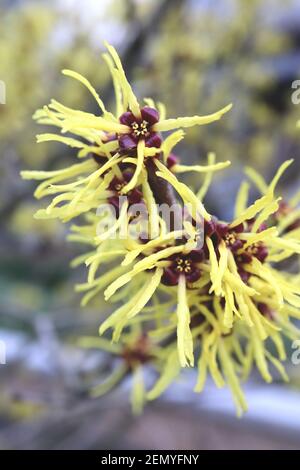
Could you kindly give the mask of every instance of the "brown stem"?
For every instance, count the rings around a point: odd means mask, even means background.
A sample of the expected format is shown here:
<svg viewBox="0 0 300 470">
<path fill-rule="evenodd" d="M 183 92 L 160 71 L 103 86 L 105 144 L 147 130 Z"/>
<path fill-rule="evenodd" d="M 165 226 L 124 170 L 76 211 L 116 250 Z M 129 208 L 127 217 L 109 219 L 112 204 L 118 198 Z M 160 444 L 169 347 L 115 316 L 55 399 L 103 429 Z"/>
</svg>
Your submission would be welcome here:
<svg viewBox="0 0 300 470">
<path fill-rule="evenodd" d="M 173 207 L 173 209 L 170 213 L 170 220 L 168 221 L 170 225 L 168 230 L 173 231 L 177 225 L 175 223 L 176 217 L 180 215 L 178 211 L 181 211 L 173 186 L 169 182 L 162 178 L 156 175 L 157 169 L 153 159 L 149 158 L 146 162 L 145 166 L 146 166 L 148 177 L 148 181 L 153 194 L 155 200 L 158 205 L 166 204 L 170 207 Z M 161 162 L 161 155 L 159 159 Z"/>
<path fill-rule="evenodd" d="M 164 179 L 156 175 L 157 168 L 153 160 L 154 159 L 149 158 L 146 162 L 146 166 L 148 175 L 148 181 L 154 196 L 155 200 L 157 204 L 166 204 L 170 206 L 178 204 L 173 187 Z"/>
</svg>

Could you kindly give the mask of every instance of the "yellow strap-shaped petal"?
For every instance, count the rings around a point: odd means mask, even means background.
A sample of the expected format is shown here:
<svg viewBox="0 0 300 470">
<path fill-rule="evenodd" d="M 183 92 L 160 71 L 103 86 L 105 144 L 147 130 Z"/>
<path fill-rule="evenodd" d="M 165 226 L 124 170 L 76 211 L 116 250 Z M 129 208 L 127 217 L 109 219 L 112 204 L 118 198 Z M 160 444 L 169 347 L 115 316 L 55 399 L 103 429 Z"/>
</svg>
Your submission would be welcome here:
<svg viewBox="0 0 300 470">
<path fill-rule="evenodd" d="M 202 166 L 200 165 L 190 165 L 192 166 L 186 165 L 182 165 L 178 164 L 174 165 L 173 170 L 176 173 L 182 173 L 186 172 L 193 171 L 200 173 L 204 173 L 218 171 L 227 167 L 232 163 L 229 161 L 224 161 L 226 162 L 221 162 L 211 165 Z"/>
<path fill-rule="evenodd" d="M 178 293 L 177 316 L 177 340 L 179 359 L 180 363 L 182 367 L 190 366 L 194 366 L 193 343 L 193 339 L 190 328 L 190 314 L 187 300 L 186 291 L 186 282 L 184 276 L 180 276 L 178 286 Z"/>
<path fill-rule="evenodd" d="M 136 187 L 138 180 L 139 177 L 142 171 L 144 161 L 144 157 L 145 141 L 141 139 L 138 143 L 137 148 L 137 158 L 135 162 L 136 163 L 136 167 L 133 175 L 131 179 L 127 184 L 122 190 L 122 194 L 126 194 L 127 193 Z"/>
<path fill-rule="evenodd" d="M 168 119 L 160 121 L 153 126 L 152 129 L 158 132 L 165 131 L 169 131 L 175 129 L 190 127 L 197 125 L 204 125 L 218 120 L 227 112 L 232 108 L 232 104 L 230 104 L 218 111 L 209 115 L 203 116 L 181 117 L 174 119 Z"/>
</svg>

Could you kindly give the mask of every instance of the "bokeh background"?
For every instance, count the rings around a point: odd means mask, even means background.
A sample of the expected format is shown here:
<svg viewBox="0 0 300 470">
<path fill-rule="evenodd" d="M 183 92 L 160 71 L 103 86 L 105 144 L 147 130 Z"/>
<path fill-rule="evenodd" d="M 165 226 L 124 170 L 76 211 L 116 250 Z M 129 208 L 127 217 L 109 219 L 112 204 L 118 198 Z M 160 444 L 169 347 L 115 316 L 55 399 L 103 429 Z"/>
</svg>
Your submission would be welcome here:
<svg viewBox="0 0 300 470">
<path fill-rule="evenodd" d="M 113 91 L 101 54 L 105 38 L 118 48 L 128 75 L 138 96 L 150 96 L 166 103 L 169 116 L 211 113 L 232 101 L 235 107 L 221 122 L 188 131 L 184 146 L 178 150 L 184 162 L 204 162 L 208 151 L 215 151 L 219 160 L 231 159 L 232 167 L 216 177 L 207 199 L 208 208 L 224 218 L 231 216 L 235 196 L 245 165 L 252 165 L 268 178 L 272 175 L 280 162 L 295 157 L 294 167 L 283 178 L 281 188 L 286 196 L 292 195 L 299 187 L 300 130 L 295 127 L 300 117 L 300 106 L 292 103 L 292 82 L 300 78 L 300 3 L 295 0 L 88 0 L 81 2 L 74 0 L 0 0 L 0 78 L 7 87 L 6 105 L 0 105 L 0 340 L 6 343 L 6 365 L 0 365 L 0 448 L 25 449 L 134 449 L 138 448 L 201 449 L 300 448 L 300 366 L 286 365 L 292 379 L 289 384 L 264 385 L 254 374 L 246 388 L 251 412 L 238 421 L 228 391 L 218 391 L 209 383 L 201 397 L 190 392 L 193 374 L 174 385 L 162 399 L 146 408 L 143 416 L 133 417 L 128 402 L 127 384 L 107 397 L 90 400 L 87 385 L 89 377 L 104 376 L 110 360 L 99 352 L 87 353 L 75 347 L 75 340 L 82 334 L 93 334 L 97 331 L 100 313 L 106 308 L 99 298 L 97 308 L 79 309 L 79 295 L 74 293 L 73 284 L 84 277 L 84 271 L 70 269 L 70 261 L 82 248 L 64 241 L 66 228 L 53 221 L 41 222 L 31 218 L 37 205 L 32 196 L 33 185 L 19 178 L 20 169 L 50 169 L 70 163 L 74 156 L 60 144 L 35 144 L 35 134 L 42 132 L 31 118 L 34 111 L 54 97 L 70 106 L 93 111 L 93 105 L 86 90 L 77 83 L 62 76 L 60 70 L 68 67 L 88 77 L 107 104 L 112 100 Z M 202 184 L 198 176 L 188 176 L 185 182 L 198 188 Z"/>
</svg>

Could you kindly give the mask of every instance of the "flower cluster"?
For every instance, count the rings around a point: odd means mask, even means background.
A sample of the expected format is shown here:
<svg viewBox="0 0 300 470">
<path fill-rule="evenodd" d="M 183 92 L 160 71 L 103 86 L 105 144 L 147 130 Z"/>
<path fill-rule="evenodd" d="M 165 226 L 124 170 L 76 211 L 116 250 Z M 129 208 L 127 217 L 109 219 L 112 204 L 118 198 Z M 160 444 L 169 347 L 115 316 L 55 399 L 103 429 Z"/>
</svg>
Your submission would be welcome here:
<svg viewBox="0 0 300 470">
<path fill-rule="evenodd" d="M 120 59 L 112 46 L 107 45 L 108 53 L 103 55 L 112 75 L 116 98 L 116 110 L 114 114 L 106 110 L 103 102 L 87 80 L 75 72 L 63 72 L 83 83 L 95 98 L 102 114 L 98 115 L 71 109 L 55 101 L 34 114 L 38 122 L 58 127 L 62 133 L 38 135 L 38 142 L 57 141 L 79 150 L 77 157 L 83 161 L 64 169 L 49 172 L 23 171 L 22 177 L 42 180 L 35 193 L 35 197 L 54 196 L 48 207 L 37 212 L 37 218 L 58 218 L 64 222 L 77 218 L 68 239 L 90 245 L 89 252 L 74 259 L 73 267 L 83 263 L 88 267 L 87 281 L 75 288 L 84 293 L 82 304 L 86 304 L 103 292 L 106 301 L 117 305 L 112 314 L 106 317 L 100 325 L 100 338 L 82 338 L 81 345 L 105 350 L 118 357 L 119 365 L 107 381 L 94 389 L 94 395 L 107 392 L 128 375 L 133 374 L 132 398 L 135 411 L 139 411 L 146 400 L 152 400 L 161 394 L 185 367 L 197 365 L 199 375 L 194 391 L 201 392 L 209 372 L 218 387 L 228 384 L 239 412 L 246 410 L 246 403 L 240 384 L 255 366 L 268 383 L 272 380 L 268 364 L 275 366 L 285 381 L 287 377 L 281 362 L 285 359 L 283 336 L 292 338 L 298 333 L 290 319 L 299 318 L 300 291 L 296 276 L 282 270 L 280 262 L 300 252 L 299 195 L 288 203 L 276 195 L 278 179 L 293 161 L 287 161 L 281 166 L 269 184 L 250 168 L 245 169 L 248 180 L 242 183 L 237 196 L 234 219 L 230 222 L 219 220 L 205 209 L 203 202 L 214 172 L 226 168 L 230 162 L 216 163 L 214 154 L 209 154 L 207 166 L 184 166 L 174 152 L 174 147 L 185 136 L 182 128 L 210 123 L 221 118 L 230 106 L 210 115 L 167 119 L 164 106 L 146 98 L 144 106 L 140 106 L 125 75 Z M 196 193 L 176 176 L 186 170 L 205 174 L 200 190 Z M 160 375 L 150 391 L 144 386 L 142 370 L 151 367 Z M 250 180 L 262 195 L 248 207 Z M 268 340 L 274 343 L 276 353 L 269 351 Z M 106 339 L 112 335 L 113 344 Z M 173 131 L 165 137 L 165 131 Z"/>
</svg>

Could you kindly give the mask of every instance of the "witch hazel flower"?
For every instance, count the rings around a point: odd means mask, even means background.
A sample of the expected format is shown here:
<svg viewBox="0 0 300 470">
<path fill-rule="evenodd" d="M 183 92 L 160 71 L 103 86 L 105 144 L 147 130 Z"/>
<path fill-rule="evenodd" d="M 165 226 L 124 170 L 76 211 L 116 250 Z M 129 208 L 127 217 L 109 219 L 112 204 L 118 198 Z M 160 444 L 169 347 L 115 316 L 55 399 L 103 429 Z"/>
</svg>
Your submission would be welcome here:
<svg viewBox="0 0 300 470">
<path fill-rule="evenodd" d="M 203 202 L 215 172 L 226 168 L 230 162 L 217 163 L 215 153 L 208 153 L 206 165 L 184 165 L 176 152 L 176 145 L 184 139 L 184 128 L 217 122 L 232 105 L 206 116 L 167 118 L 165 106 L 148 98 L 139 103 L 126 77 L 119 56 L 113 47 L 106 43 L 107 51 L 103 56 L 111 74 L 115 92 L 116 104 L 114 112 L 108 111 L 95 89 L 83 76 L 68 69 L 62 72 L 84 85 L 95 99 L 99 111 L 94 114 L 70 108 L 54 100 L 34 115 L 39 124 L 52 125 L 58 132 L 38 135 L 38 142 L 54 141 L 75 149 L 76 161 L 68 167 L 52 171 L 23 171 L 22 178 L 40 181 L 35 193 L 36 198 L 50 197 L 50 204 L 36 213 L 37 218 L 58 218 L 64 222 L 80 218 L 71 228 L 69 240 L 90 246 L 89 251 L 73 260 L 73 267 L 83 264 L 87 267 L 87 281 L 75 287 L 77 291 L 83 293 L 82 306 L 96 299 L 103 292 L 105 300 L 115 305 L 111 315 L 104 314 L 97 339 L 85 338 L 83 347 L 98 347 L 113 354 L 119 366 L 105 382 L 96 388 L 95 393 L 100 395 L 116 386 L 129 376 L 133 377 L 132 401 L 135 411 L 140 410 L 146 400 L 154 400 L 185 368 L 197 365 L 198 375 L 195 391 L 201 392 L 209 373 L 218 387 L 228 384 L 239 412 L 247 407 L 240 383 L 255 366 L 267 383 L 272 380 L 268 365 L 273 364 L 285 381 L 287 378 L 281 362 L 286 358 L 283 337 L 295 338 L 293 319 L 299 319 L 300 296 L 299 277 L 283 270 L 279 262 L 300 253 L 299 194 L 287 202 L 276 195 L 278 179 L 293 161 L 287 161 L 281 166 L 269 184 L 252 169 L 246 168 L 246 174 L 260 192 L 260 197 L 248 207 L 249 181 L 242 182 L 236 201 L 234 219 L 229 222 L 215 217 L 208 212 Z M 180 180 L 181 173 L 192 171 L 205 176 L 197 192 Z M 148 365 L 158 372 L 158 380 L 149 391 L 145 390 L 143 374 Z M 174 211 L 168 224 L 162 206 Z M 269 339 L 276 347 L 277 355 L 270 352 L 266 344 Z M 113 343 L 107 339 L 111 334 Z"/>
<path fill-rule="evenodd" d="M 242 344 L 249 339 L 247 335 L 243 334 L 243 329 L 238 322 L 230 332 L 221 322 L 222 308 L 219 298 L 212 296 L 208 300 L 204 290 L 200 289 L 189 296 L 189 306 L 191 313 L 191 333 L 195 350 L 199 351 L 196 362 L 197 374 L 194 384 L 194 392 L 202 393 L 209 375 L 219 389 L 228 385 L 231 392 L 239 416 L 247 410 L 247 402 L 241 386 L 241 382 L 249 372 L 246 368 L 252 358 L 249 354 L 253 351 L 249 349 L 244 350 Z M 151 388 L 147 393 L 146 398 L 150 401 L 156 399 L 179 377 L 182 370 L 178 359 L 177 346 L 174 340 L 174 326 L 173 330 L 165 328 L 165 333 L 160 337 L 162 342 L 168 344 L 164 368 Z M 157 334 L 154 329 L 151 334 Z M 170 322 L 172 327 L 172 316 Z M 159 328 L 158 332 L 163 330 Z"/>
<path fill-rule="evenodd" d="M 201 271 L 198 266 L 200 262 L 204 260 L 204 252 L 201 250 L 193 250 L 188 253 L 184 254 L 178 254 L 172 255 L 169 259 L 169 264 L 165 267 L 161 282 L 165 285 L 170 286 L 178 285 L 180 276 L 186 278 L 186 282 L 191 284 L 198 280 L 201 276 Z"/>
<path fill-rule="evenodd" d="M 155 131 L 155 126 L 159 121 L 159 112 L 155 109 L 146 106 L 140 109 L 140 116 L 135 116 L 130 110 L 124 113 L 119 117 L 120 123 L 128 126 L 128 133 L 119 136 L 119 141 L 120 149 L 126 152 L 137 148 L 139 142 L 144 141 L 146 147 L 155 147 L 160 148 L 162 143 L 162 139 L 159 133 Z"/>
<path fill-rule="evenodd" d="M 257 299 L 267 304 L 272 303 L 279 312 L 286 301 L 290 306 L 297 306 L 299 302 L 299 288 L 292 282 L 285 281 L 286 275 L 282 274 L 273 267 L 274 262 L 295 254 L 300 254 L 299 236 L 295 238 L 280 235 L 276 226 L 268 226 L 268 222 L 272 215 L 278 211 L 280 198 L 274 196 L 275 187 L 282 173 L 292 162 L 291 160 L 284 163 L 279 169 L 263 196 L 247 208 L 244 203 L 247 199 L 248 185 L 242 185 L 237 199 L 236 210 L 237 217 L 234 221 L 228 224 L 216 222 L 205 240 L 210 266 L 201 268 L 209 271 L 212 284 L 210 292 L 224 298 L 224 323 L 228 328 L 232 327 L 235 316 L 243 316 L 248 325 L 253 326 L 254 321 L 261 321 L 261 315 L 256 306 Z M 268 292 L 267 299 L 264 293 Z"/>
<path fill-rule="evenodd" d="M 160 104 L 156 106 L 152 99 L 146 99 L 147 106 L 140 105 L 127 79 L 117 52 L 112 46 L 106 44 L 108 52 L 103 55 L 111 74 L 115 89 L 116 105 L 115 113 L 108 111 L 98 94 L 86 78 L 75 72 L 64 69 L 63 74 L 78 81 L 85 86 L 94 98 L 100 111 L 100 115 L 72 109 L 52 99 L 49 105 L 37 111 L 34 117 L 39 123 L 53 126 L 59 129 L 60 133 L 48 133 L 37 136 L 38 143 L 52 141 L 61 143 L 78 150 L 77 157 L 84 161 L 70 167 L 52 172 L 36 171 L 22 171 L 22 177 L 26 179 L 34 179 L 43 181 L 35 192 L 35 197 L 55 196 L 47 209 L 37 212 L 36 217 L 58 217 L 63 221 L 67 221 L 98 206 L 106 197 L 111 181 L 116 177 L 122 180 L 122 172 L 130 168 L 131 176 L 122 187 L 121 192 L 124 196 L 141 184 L 142 172 L 149 179 L 147 161 L 163 157 L 166 162 L 172 149 L 184 136 L 182 128 L 211 123 L 221 118 L 231 107 L 230 105 L 215 113 L 205 116 L 182 117 L 175 119 L 166 119 L 164 106 Z M 190 169 L 196 171 L 211 171 L 211 168 L 200 167 Z M 161 133 L 176 130 L 164 140 Z M 178 171 L 186 171 L 182 166 L 176 165 Z M 224 167 L 220 164 L 215 167 L 216 171 Z M 230 162 L 223 162 L 226 167 Z"/>
<path fill-rule="evenodd" d="M 187 292 L 187 302 L 190 315 L 190 335 L 195 351 L 201 351 L 196 356 L 198 376 L 194 391 L 199 393 L 203 390 L 208 376 L 210 375 L 218 388 L 229 386 L 239 416 L 248 409 L 241 383 L 247 380 L 252 369 L 257 369 L 263 379 L 268 383 L 273 382 L 270 366 L 278 372 L 284 382 L 289 380 L 282 363 L 287 359 L 285 339 L 293 340 L 299 337 L 299 331 L 292 322 L 299 318 L 300 292 L 296 276 L 276 270 L 269 265 L 265 267 L 274 275 L 273 284 L 263 275 L 268 271 L 248 272 L 247 283 L 256 289 L 257 293 L 244 292 L 233 277 L 229 279 L 232 283 L 233 301 L 231 305 L 235 307 L 235 314 L 232 325 L 225 321 L 226 306 L 227 298 L 222 295 L 216 295 L 213 291 L 209 258 L 199 265 L 202 269 L 201 276 Z M 161 341 L 169 346 L 164 371 L 147 395 L 148 400 L 155 400 L 173 382 L 180 372 L 176 358 L 178 344 L 175 339 L 177 316 L 172 312 L 167 326 L 151 330 L 151 335 L 160 335 Z M 215 244 L 231 232 L 224 223 L 219 223 L 219 230 L 215 229 L 218 221 L 214 220 L 214 228 L 209 224 L 207 231 L 214 239 Z M 244 244 L 236 244 L 233 239 L 227 250 L 239 250 Z M 278 303 L 278 294 L 282 296 L 282 303 Z M 270 343 L 275 344 L 273 350 L 268 347 Z M 236 233 L 243 234 L 240 226 Z M 292 253 L 300 253 L 296 250 Z M 247 259 L 249 266 L 251 261 Z"/>
<path fill-rule="evenodd" d="M 127 287 L 131 293 L 130 300 L 126 302 L 103 322 L 100 328 L 100 334 L 104 334 L 108 329 L 113 328 L 113 340 L 118 341 L 122 331 L 142 310 L 153 297 L 160 285 L 172 285 L 177 292 L 178 300 L 177 310 L 178 314 L 178 349 L 182 366 L 193 364 L 192 343 L 188 344 L 187 339 L 189 332 L 189 312 L 187 306 L 187 290 L 192 283 L 199 279 L 201 274 L 198 265 L 203 260 L 204 254 L 197 246 L 197 241 L 184 229 L 165 233 L 162 230 L 159 236 L 149 241 L 119 240 L 118 243 L 122 243 L 127 253 L 120 265 L 115 268 L 115 279 L 108 285 L 108 279 L 113 279 L 111 274 L 95 276 L 103 261 L 103 254 L 107 251 L 101 246 L 92 256 L 80 257 L 80 261 L 84 261 L 89 267 L 88 283 L 77 286 L 77 291 L 86 292 L 83 298 L 84 305 L 103 289 L 106 301 L 112 298 Z M 112 255 L 122 253 L 111 246 Z"/>
<path fill-rule="evenodd" d="M 81 337 L 78 343 L 79 347 L 89 350 L 100 350 L 111 356 L 113 360 L 112 369 L 108 375 L 103 381 L 92 386 L 89 383 L 90 393 L 92 397 L 98 398 L 110 392 L 117 387 L 121 385 L 127 378 L 131 377 L 130 399 L 132 410 L 134 414 L 140 414 L 147 400 L 147 393 L 145 376 L 148 367 L 152 369 L 159 375 L 164 371 L 164 350 L 157 341 L 151 340 L 147 334 L 141 334 L 140 325 L 131 325 L 130 331 L 123 335 L 121 341 L 117 343 L 112 343 L 108 339 L 90 336 Z"/>
<path fill-rule="evenodd" d="M 101 335 L 109 328 L 114 328 L 114 333 L 113 338 L 117 340 L 122 330 L 131 319 L 140 313 L 145 306 L 150 301 L 162 282 L 166 282 L 170 277 L 170 271 L 174 277 L 178 274 L 176 281 L 176 286 L 178 301 L 177 308 L 178 328 L 177 332 L 178 340 L 178 350 L 180 361 L 182 366 L 193 365 L 193 346 L 189 328 L 190 318 L 187 302 L 187 284 L 193 273 L 197 272 L 197 268 L 190 263 L 189 259 L 196 258 L 188 242 L 184 245 L 172 245 L 172 238 L 178 234 L 169 233 L 164 239 L 160 238 L 144 244 L 133 252 L 129 252 L 127 257 L 123 260 L 123 265 L 135 265 L 107 287 L 104 294 L 107 301 L 120 289 L 137 277 L 145 280 L 140 284 L 140 288 L 128 303 L 122 306 L 103 322 L 99 329 Z M 142 255 L 142 259 L 134 263 L 136 257 Z"/>
<path fill-rule="evenodd" d="M 231 329 L 227 328 L 222 321 L 223 315 L 223 307 L 221 299 L 216 296 L 209 296 L 206 288 L 190 291 L 188 302 L 191 315 L 191 332 L 195 350 L 199 352 L 196 357 L 197 376 L 194 383 L 194 392 L 198 394 L 204 390 L 208 377 L 211 377 L 217 388 L 229 387 L 239 417 L 248 409 L 247 401 L 241 385 L 248 379 L 251 371 L 257 369 L 262 378 L 268 383 L 272 382 L 272 376 L 270 372 L 270 366 L 278 373 L 284 381 L 288 381 L 288 377 L 282 364 L 287 358 L 284 342 L 284 336 L 292 338 L 298 337 L 299 331 L 286 328 L 279 333 L 278 324 L 268 328 L 268 334 L 267 338 L 261 338 L 255 326 L 251 328 L 247 327 L 242 319 L 237 319 Z M 175 327 L 172 315 L 169 328 L 159 328 L 150 332 L 154 337 L 159 336 L 162 343 L 168 345 L 166 354 L 165 365 L 157 380 L 147 394 L 147 400 L 151 401 L 159 397 L 179 376 L 182 370 L 178 358 L 176 341 L 174 341 Z M 275 351 L 269 351 L 267 339 L 276 345 Z"/>
<path fill-rule="evenodd" d="M 236 319 L 241 317 L 249 327 L 259 324 L 259 332 L 262 340 L 267 337 L 266 329 L 270 327 L 268 319 L 261 306 L 270 305 L 280 311 L 285 302 L 292 309 L 298 305 L 299 290 L 295 283 L 286 281 L 285 276 L 274 270 L 268 258 L 274 255 L 274 250 L 281 252 L 300 253 L 299 241 L 279 237 L 276 227 L 267 227 L 266 221 L 278 208 L 278 199 L 274 198 L 274 190 L 279 177 L 291 162 L 283 164 L 268 187 L 267 194 L 247 208 L 245 205 L 246 197 L 244 184 L 241 189 L 236 207 L 237 218 L 231 223 L 221 222 L 212 217 L 204 222 L 205 243 L 201 249 L 197 249 L 196 237 L 181 231 L 164 234 L 146 243 L 131 242 L 131 246 L 127 246 L 127 253 L 121 265 L 129 268 L 106 288 L 105 297 L 108 301 L 119 289 L 131 284 L 134 279 L 140 278 L 139 289 L 134 297 L 104 321 L 100 328 L 100 334 L 104 333 L 111 327 L 115 331 L 113 338 L 117 341 L 122 330 L 132 318 L 139 314 L 161 286 L 173 287 L 177 298 L 177 331 L 179 360 L 182 367 L 193 364 L 193 343 L 190 325 L 191 317 L 188 299 L 190 295 L 189 291 L 193 291 L 200 286 L 209 285 L 208 296 L 218 296 L 222 301 L 223 314 L 220 319 L 226 328 L 232 328 Z M 99 286 L 104 286 L 101 276 L 90 284 L 85 284 L 83 288 L 92 291 L 85 294 L 90 297 L 92 292 L 97 293 Z M 181 237 L 181 243 L 175 241 Z"/>
</svg>

